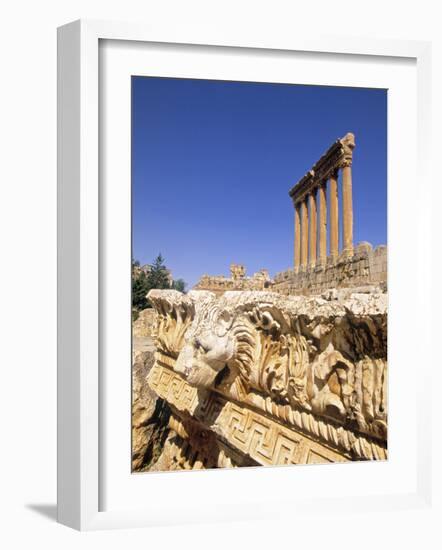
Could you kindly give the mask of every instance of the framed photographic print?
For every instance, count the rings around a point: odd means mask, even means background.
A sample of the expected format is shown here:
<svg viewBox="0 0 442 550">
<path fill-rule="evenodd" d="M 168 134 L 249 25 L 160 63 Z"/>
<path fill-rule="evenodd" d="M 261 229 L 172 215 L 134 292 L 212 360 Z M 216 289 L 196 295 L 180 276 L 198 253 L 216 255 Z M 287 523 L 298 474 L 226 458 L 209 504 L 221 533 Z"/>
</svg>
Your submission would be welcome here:
<svg viewBox="0 0 442 550">
<path fill-rule="evenodd" d="M 424 376 L 417 381 L 412 369 L 427 354 L 425 337 L 405 349 L 401 342 L 415 340 L 413 327 L 405 320 L 430 306 L 425 284 L 431 249 L 426 222 L 431 186 L 420 185 L 416 202 L 416 173 L 420 182 L 428 181 L 427 156 L 429 104 L 426 100 L 430 45 L 423 43 L 342 38 L 275 38 L 271 44 L 244 37 L 163 36 L 137 25 L 81 21 L 59 28 L 59 423 L 59 522 L 81 529 L 92 529 L 270 517 L 324 511 L 334 502 L 363 509 L 424 506 L 429 498 L 431 473 L 427 463 L 429 438 L 422 421 L 429 406 L 422 398 Z M 410 267 L 409 250 L 415 250 L 416 262 Z"/>
</svg>

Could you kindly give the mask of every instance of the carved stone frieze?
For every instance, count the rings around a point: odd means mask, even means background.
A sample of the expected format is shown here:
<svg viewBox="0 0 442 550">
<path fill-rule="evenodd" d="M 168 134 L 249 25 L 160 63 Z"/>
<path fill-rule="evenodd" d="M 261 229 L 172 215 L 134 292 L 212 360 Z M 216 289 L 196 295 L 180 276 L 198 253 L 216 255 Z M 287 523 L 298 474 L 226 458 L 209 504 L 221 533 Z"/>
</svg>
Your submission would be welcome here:
<svg viewBox="0 0 442 550">
<path fill-rule="evenodd" d="M 209 292 L 193 291 L 186 296 L 174 291 L 153 291 L 148 294 L 158 314 L 156 341 L 156 364 L 149 377 L 149 384 L 179 415 L 197 422 L 201 429 L 212 431 L 221 443 L 259 463 L 271 464 L 308 462 L 305 449 L 320 445 L 314 452 L 318 457 L 319 450 L 332 461 L 338 460 L 333 453 L 345 460 L 356 459 L 385 459 L 387 432 L 387 298 L 385 293 L 354 294 L 344 301 L 327 300 L 319 297 L 283 296 L 268 292 L 227 292 L 219 297 Z M 261 451 L 241 447 L 236 436 L 237 430 L 250 430 L 252 425 L 261 426 L 252 438 L 280 443 L 290 456 L 286 461 L 278 453 L 268 454 L 267 463 Z M 243 426 L 232 431 L 233 415 L 237 426 Z"/>
</svg>

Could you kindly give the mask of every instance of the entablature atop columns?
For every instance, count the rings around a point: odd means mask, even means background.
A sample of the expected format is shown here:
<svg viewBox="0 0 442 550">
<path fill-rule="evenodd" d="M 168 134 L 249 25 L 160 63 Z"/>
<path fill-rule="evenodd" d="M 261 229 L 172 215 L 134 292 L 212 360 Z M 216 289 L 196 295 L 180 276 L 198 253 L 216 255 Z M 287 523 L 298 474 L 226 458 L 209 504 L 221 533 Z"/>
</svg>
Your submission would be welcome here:
<svg viewBox="0 0 442 550">
<path fill-rule="evenodd" d="M 352 155 L 355 144 L 355 139 L 353 133 L 348 133 L 342 138 L 337 140 L 301 179 L 292 188 L 289 192 L 289 194 L 293 201 L 294 205 L 296 205 L 303 201 L 321 185 L 325 183 L 331 176 L 335 176 L 338 170 L 346 166 L 350 166 L 352 162 Z"/>
</svg>

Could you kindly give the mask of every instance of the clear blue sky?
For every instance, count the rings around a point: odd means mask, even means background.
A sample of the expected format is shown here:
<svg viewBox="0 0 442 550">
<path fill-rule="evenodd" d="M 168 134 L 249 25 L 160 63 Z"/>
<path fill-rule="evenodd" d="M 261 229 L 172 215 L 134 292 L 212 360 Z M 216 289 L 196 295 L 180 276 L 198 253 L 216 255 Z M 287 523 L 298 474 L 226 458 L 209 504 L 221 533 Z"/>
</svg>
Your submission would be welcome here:
<svg viewBox="0 0 442 550">
<path fill-rule="evenodd" d="M 133 257 L 143 263 L 150 263 L 160 251 L 175 278 L 183 278 L 191 288 L 203 274 L 228 274 L 230 262 L 246 264 L 248 275 L 266 267 L 272 275 L 293 265 L 293 207 L 287 192 L 335 140 L 350 131 L 356 135 L 353 169 L 354 242 L 368 241 L 375 245 L 387 243 L 387 90 L 199 80 L 132 77 L 132 189 Z"/>
</svg>

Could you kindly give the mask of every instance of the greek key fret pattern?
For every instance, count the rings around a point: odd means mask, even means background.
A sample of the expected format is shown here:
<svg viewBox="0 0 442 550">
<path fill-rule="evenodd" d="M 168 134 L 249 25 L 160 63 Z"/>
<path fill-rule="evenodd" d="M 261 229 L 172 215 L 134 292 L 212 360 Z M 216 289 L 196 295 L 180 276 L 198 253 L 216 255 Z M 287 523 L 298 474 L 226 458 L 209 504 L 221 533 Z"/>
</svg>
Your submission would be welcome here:
<svg viewBox="0 0 442 550">
<path fill-rule="evenodd" d="M 251 411 L 239 407 L 235 405 L 227 405 L 222 416 L 228 417 L 223 429 L 225 438 L 243 452 L 260 463 L 268 465 L 277 464 L 299 464 L 301 439 L 293 434 L 289 437 L 279 426 L 263 417 L 259 417 Z"/>
<path fill-rule="evenodd" d="M 200 399 L 197 390 L 191 387 L 182 379 L 180 375 L 156 363 L 149 376 L 149 385 L 160 397 L 166 400 L 179 411 L 188 412 L 197 420 L 210 429 L 220 438 L 231 446 L 261 465 L 282 465 L 321 462 L 333 462 L 349 460 L 348 458 L 320 445 L 256 412 L 227 400 L 215 393 L 208 393 L 205 398 Z"/>
<path fill-rule="evenodd" d="M 198 396 L 197 389 L 190 386 L 177 374 L 161 366 L 155 365 L 152 369 L 149 375 L 148 382 L 151 388 L 162 398 L 174 405 L 178 410 L 193 411 L 198 402 Z"/>
</svg>

